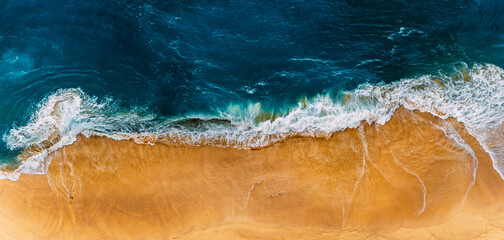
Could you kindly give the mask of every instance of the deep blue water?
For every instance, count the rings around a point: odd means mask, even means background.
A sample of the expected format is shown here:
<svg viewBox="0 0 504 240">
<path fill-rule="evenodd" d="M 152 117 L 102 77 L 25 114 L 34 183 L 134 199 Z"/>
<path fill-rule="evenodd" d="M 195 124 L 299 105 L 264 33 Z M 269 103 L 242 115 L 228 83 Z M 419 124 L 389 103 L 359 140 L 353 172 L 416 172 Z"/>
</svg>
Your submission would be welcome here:
<svg viewBox="0 0 504 240">
<path fill-rule="evenodd" d="M 490 63 L 504 67 L 504 1 L 396 1 L 319 1 L 274 1 L 241 0 L 231 1 L 81 1 L 0 0 L 0 133 L 4 134 L 11 128 L 26 124 L 43 98 L 62 88 L 81 88 L 86 94 L 103 98 L 111 97 L 126 107 L 143 106 L 164 117 L 181 116 L 196 113 L 212 114 L 232 103 L 261 102 L 265 108 L 276 110 L 295 103 L 300 97 L 355 88 L 359 84 L 397 81 L 404 78 L 447 71 L 457 64 Z M 17 153 L 7 150 L 4 143 L 0 143 L 0 161 L 6 161 Z"/>
</svg>

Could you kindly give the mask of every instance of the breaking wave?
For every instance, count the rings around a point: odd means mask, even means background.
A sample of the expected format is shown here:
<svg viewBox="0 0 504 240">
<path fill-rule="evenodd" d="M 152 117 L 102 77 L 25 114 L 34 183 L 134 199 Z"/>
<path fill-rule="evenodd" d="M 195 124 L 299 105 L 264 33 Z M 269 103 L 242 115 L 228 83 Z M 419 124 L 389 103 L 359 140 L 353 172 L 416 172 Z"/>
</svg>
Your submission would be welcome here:
<svg viewBox="0 0 504 240">
<path fill-rule="evenodd" d="M 138 107 L 132 108 L 124 107 L 111 98 L 100 99 L 86 94 L 80 89 L 61 89 L 45 98 L 38 106 L 27 125 L 13 128 L 3 135 L 3 139 L 11 150 L 21 150 L 18 160 L 21 164 L 14 170 L 0 172 L 0 178 L 16 180 L 21 173 L 44 174 L 50 162 L 50 153 L 77 140 L 77 136 L 103 136 L 119 140 L 131 139 L 138 143 L 153 144 L 157 143 L 191 145 L 195 146 L 206 145 L 251 149 L 264 147 L 293 136 L 314 137 L 330 137 L 331 133 L 357 127 L 364 122 L 371 124 L 385 124 L 400 106 L 410 110 L 418 110 L 429 113 L 444 119 L 452 117 L 463 123 L 471 135 L 475 137 L 492 158 L 496 170 L 504 177 L 504 148 L 500 140 L 504 137 L 502 126 L 504 118 L 504 70 L 494 65 L 486 64 L 456 69 L 456 74 L 444 75 L 426 75 L 386 84 L 362 84 L 354 90 L 316 96 L 310 99 L 302 98 L 297 105 L 281 113 L 269 112 L 261 107 L 260 103 L 245 105 L 230 105 L 215 115 L 178 118 L 164 118 L 145 108 Z"/>
</svg>

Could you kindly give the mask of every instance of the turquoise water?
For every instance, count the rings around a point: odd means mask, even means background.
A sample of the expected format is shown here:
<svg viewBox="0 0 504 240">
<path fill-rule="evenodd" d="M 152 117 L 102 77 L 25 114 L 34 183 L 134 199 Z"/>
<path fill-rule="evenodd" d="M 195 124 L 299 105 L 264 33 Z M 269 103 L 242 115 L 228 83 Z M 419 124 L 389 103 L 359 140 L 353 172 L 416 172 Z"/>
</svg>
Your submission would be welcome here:
<svg viewBox="0 0 504 240">
<path fill-rule="evenodd" d="M 79 133 L 95 134 L 172 133 L 218 136 L 224 132 L 229 139 L 242 137 L 241 132 L 252 130 L 265 120 L 288 115 L 307 102 L 310 106 L 294 117 L 308 120 L 299 122 L 288 118 L 254 130 L 255 134 L 319 131 L 321 125 L 331 125 L 330 131 L 353 127 L 360 121 L 371 119 L 369 113 L 379 115 L 395 110 L 375 111 L 376 101 L 359 101 L 350 107 L 319 110 L 325 106 L 338 106 L 346 93 L 399 82 L 423 76 L 445 76 L 462 75 L 486 64 L 499 67 L 504 66 L 504 6 L 501 1 L 233 1 L 46 1 L 2 0 L 0 6 L 0 131 L 4 135 L 0 144 L 0 163 L 15 163 L 19 161 L 16 157 L 25 147 L 40 144 L 57 128 L 57 134 L 68 137 L 66 145 Z M 494 107 L 499 110 L 502 106 L 499 97 Z M 483 88 L 485 98 L 493 94 Z M 321 120 L 328 114 L 335 118 Z"/>
</svg>

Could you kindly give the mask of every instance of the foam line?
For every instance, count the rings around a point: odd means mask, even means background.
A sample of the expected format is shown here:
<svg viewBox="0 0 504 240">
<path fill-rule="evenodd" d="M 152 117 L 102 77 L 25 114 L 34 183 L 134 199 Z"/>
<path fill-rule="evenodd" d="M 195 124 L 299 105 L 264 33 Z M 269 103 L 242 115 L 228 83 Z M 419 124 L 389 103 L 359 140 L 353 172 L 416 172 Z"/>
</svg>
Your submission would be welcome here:
<svg viewBox="0 0 504 240">
<path fill-rule="evenodd" d="M 91 136 L 95 135 L 108 137 L 118 140 L 132 139 L 139 143 L 153 144 L 158 141 L 171 144 L 212 145 L 221 147 L 252 148 L 264 147 L 292 136 L 326 137 L 335 132 L 360 126 L 362 122 L 384 124 L 391 118 L 395 110 L 401 106 L 411 110 L 418 110 L 429 113 L 444 119 L 452 117 L 465 124 L 470 134 L 476 138 L 493 159 L 496 170 L 504 177 L 504 146 L 497 139 L 502 139 L 502 123 L 504 119 L 504 70 L 493 64 L 477 65 L 470 69 L 460 69 L 458 74 L 451 76 L 436 76 L 426 75 L 387 84 L 362 84 L 353 91 L 341 92 L 337 96 L 319 95 L 301 102 L 284 115 L 257 123 L 256 118 L 265 112 L 258 103 L 243 107 L 231 105 L 217 116 L 211 116 L 207 119 L 191 119 L 198 122 L 197 127 L 187 126 L 182 123 L 190 119 L 165 119 L 152 113 L 148 109 L 139 107 L 128 109 L 122 108 L 110 98 L 100 99 L 86 94 L 80 89 L 61 89 L 48 96 L 41 102 L 27 125 L 13 128 L 4 135 L 3 139 L 11 150 L 24 150 L 20 156 L 21 166 L 13 172 L 0 172 L 0 178 L 15 180 L 22 173 L 45 174 L 50 160 L 46 158 L 53 152 L 76 141 L 78 135 Z"/>
</svg>

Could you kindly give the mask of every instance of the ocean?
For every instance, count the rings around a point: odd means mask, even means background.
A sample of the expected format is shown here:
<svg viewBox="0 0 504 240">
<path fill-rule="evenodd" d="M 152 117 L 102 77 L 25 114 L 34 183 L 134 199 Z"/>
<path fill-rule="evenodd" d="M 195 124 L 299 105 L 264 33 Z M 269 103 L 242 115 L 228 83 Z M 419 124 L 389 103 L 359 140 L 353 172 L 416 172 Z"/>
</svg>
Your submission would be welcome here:
<svg viewBox="0 0 504 240">
<path fill-rule="evenodd" d="M 150 145 L 162 136 L 173 142 L 192 145 L 210 145 L 248 149 L 266 146 L 292 136 L 326 136 L 330 133 L 358 127 L 362 122 L 385 124 L 400 106 L 430 113 L 443 118 L 452 117 L 465 124 L 471 134 L 479 140 L 493 156 L 494 163 L 499 162 L 500 145 L 484 144 L 501 135 L 485 134 L 504 121 L 504 48 L 504 3 L 500 1 L 208 1 L 5 1 L 0 2 L 0 160 L 4 170 L 0 177 L 14 180 L 22 173 L 45 173 L 49 154 L 76 141 L 78 135 L 107 137 L 119 140 L 151 137 Z"/>
</svg>

